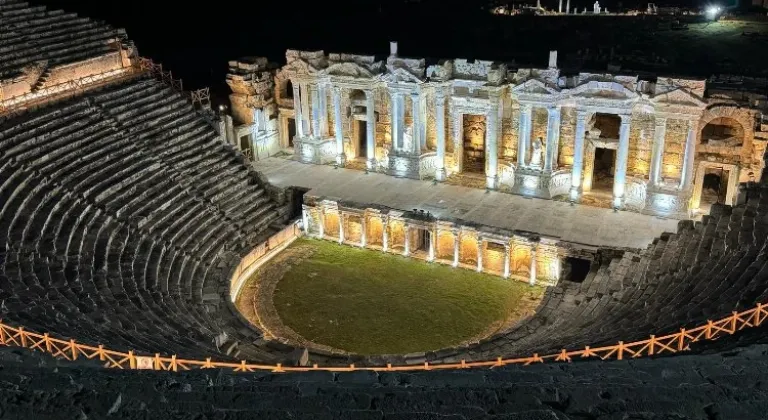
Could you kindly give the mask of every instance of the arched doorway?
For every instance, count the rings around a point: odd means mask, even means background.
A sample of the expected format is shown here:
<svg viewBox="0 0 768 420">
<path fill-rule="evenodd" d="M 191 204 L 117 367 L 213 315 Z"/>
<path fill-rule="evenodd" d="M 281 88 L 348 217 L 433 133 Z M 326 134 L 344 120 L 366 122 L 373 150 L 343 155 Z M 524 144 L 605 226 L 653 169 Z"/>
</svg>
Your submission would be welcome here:
<svg viewBox="0 0 768 420">
<path fill-rule="evenodd" d="M 587 136 L 583 188 L 585 192 L 589 192 L 593 195 L 609 199 L 612 195 L 616 165 L 616 154 L 619 141 L 621 121 L 619 115 L 611 114 L 595 113 L 587 124 Z"/>
<path fill-rule="evenodd" d="M 726 117 L 720 117 L 713 119 L 702 128 L 701 133 L 701 143 L 713 146 L 741 146 L 744 141 L 745 133 L 744 128 L 740 122 L 732 118 Z"/>
</svg>

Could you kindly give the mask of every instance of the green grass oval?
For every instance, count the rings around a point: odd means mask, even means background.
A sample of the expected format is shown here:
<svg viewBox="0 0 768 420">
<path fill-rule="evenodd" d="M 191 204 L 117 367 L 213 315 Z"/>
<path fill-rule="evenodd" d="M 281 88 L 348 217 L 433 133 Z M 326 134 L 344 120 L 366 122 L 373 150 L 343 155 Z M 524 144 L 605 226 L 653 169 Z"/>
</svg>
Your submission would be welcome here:
<svg viewBox="0 0 768 420">
<path fill-rule="evenodd" d="M 439 264 L 432 264 L 391 254 L 339 245 L 328 241 L 300 239 L 290 246 L 312 246 L 315 252 L 312 256 L 292 267 L 278 283 L 274 295 L 274 304 L 283 323 L 308 340 L 358 354 L 404 353 L 433 350 L 453 346 L 489 331 L 493 325 L 499 325 L 512 317 L 519 317 L 523 299 L 529 301 L 522 307 L 531 308 L 531 300 L 539 301 L 544 288 L 530 286 L 525 283 Z"/>
</svg>

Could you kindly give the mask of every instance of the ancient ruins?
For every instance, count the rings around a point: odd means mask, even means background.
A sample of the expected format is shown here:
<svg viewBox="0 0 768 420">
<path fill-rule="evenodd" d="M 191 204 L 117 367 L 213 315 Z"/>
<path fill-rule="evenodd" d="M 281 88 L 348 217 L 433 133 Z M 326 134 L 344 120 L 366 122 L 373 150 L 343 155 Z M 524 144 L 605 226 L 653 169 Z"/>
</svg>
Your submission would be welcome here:
<svg viewBox="0 0 768 420">
<path fill-rule="evenodd" d="M 569 200 L 668 217 L 687 218 L 706 211 L 712 203 L 734 204 L 738 183 L 755 179 L 762 169 L 768 131 L 757 104 L 765 104 L 766 94 L 757 88 L 753 94 L 731 93 L 727 82 L 716 79 L 694 80 L 671 77 L 643 77 L 596 73 L 563 74 L 557 66 L 557 51 L 551 51 L 548 68 L 510 68 L 499 62 L 457 59 L 428 64 L 425 59 L 401 58 L 394 42 L 385 62 L 370 56 L 288 50 L 282 68 L 260 57 L 231 62 L 227 81 L 232 89 L 232 127 L 227 126 L 227 139 L 257 160 L 288 149 L 302 162 L 352 167 L 403 177 L 463 183 L 528 196 Z"/>
</svg>

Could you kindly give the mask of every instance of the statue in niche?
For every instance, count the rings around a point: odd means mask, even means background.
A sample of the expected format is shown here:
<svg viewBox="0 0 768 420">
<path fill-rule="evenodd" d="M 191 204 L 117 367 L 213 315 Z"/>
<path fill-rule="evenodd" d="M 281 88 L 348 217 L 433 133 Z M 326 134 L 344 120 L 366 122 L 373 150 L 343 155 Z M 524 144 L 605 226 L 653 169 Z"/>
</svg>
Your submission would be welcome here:
<svg viewBox="0 0 768 420">
<path fill-rule="evenodd" d="M 530 164 L 531 167 L 540 168 L 542 164 L 542 159 L 544 148 L 543 143 L 541 137 L 539 137 L 533 141 L 532 148 Z"/>
<path fill-rule="evenodd" d="M 413 150 L 413 126 L 411 125 L 412 126 L 408 126 L 403 134 L 402 150 L 406 151 L 410 151 L 409 152 Z"/>
</svg>

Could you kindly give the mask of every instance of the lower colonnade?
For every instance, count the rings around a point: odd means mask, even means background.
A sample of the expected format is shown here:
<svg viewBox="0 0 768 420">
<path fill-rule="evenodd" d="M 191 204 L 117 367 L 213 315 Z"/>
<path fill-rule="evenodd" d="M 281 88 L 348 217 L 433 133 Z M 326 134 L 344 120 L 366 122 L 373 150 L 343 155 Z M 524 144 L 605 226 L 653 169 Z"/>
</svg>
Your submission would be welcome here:
<svg viewBox="0 0 768 420">
<path fill-rule="evenodd" d="M 561 278 L 563 259 L 570 257 L 594 261 L 598 248 L 589 246 L 572 244 L 530 232 L 520 232 L 451 220 L 440 220 L 430 214 L 416 211 L 403 211 L 380 207 L 370 207 L 330 200 L 306 197 L 302 215 L 303 230 L 306 236 L 335 241 L 341 244 L 360 247 L 448 265 L 527 282 L 532 285 L 554 286 Z"/>
</svg>

